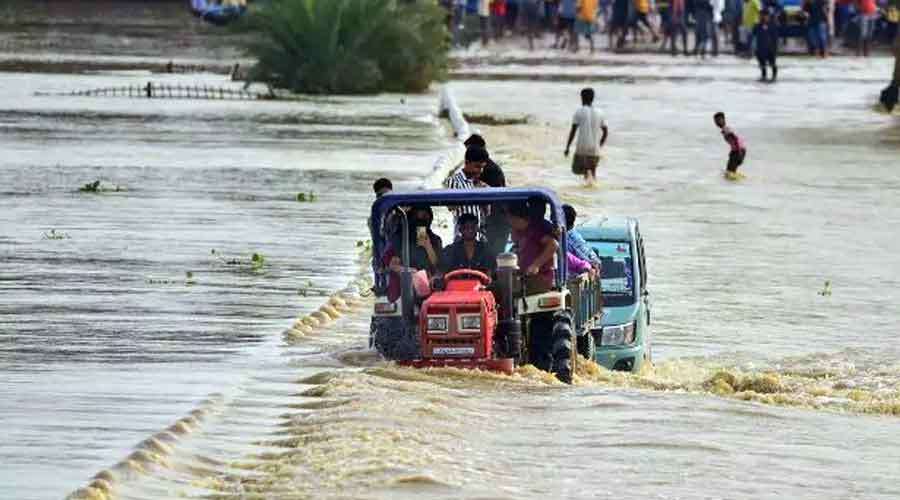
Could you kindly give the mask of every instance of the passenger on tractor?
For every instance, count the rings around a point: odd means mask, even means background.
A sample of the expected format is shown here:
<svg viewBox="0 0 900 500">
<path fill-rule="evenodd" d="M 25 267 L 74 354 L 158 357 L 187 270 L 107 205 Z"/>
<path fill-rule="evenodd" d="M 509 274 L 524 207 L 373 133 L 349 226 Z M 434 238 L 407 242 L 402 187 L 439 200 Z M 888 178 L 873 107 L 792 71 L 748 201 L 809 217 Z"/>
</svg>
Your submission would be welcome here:
<svg viewBox="0 0 900 500">
<path fill-rule="evenodd" d="M 479 147 L 469 147 L 465 153 L 463 168 L 449 178 L 447 185 L 448 189 L 466 190 L 487 187 L 485 183 L 481 181 L 480 177 L 489 158 L 487 151 Z M 472 214 L 478 219 L 481 228 L 485 207 L 477 205 L 462 205 L 449 207 L 454 216 L 454 239 L 458 239 L 460 235 L 460 225 L 459 218 L 465 214 Z"/>
<path fill-rule="evenodd" d="M 490 254 L 487 242 L 478 240 L 479 226 L 478 218 L 472 214 L 466 213 L 460 216 L 458 220 L 460 231 L 460 238 L 444 249 L 440 266 L 441 272 L 446 273 L 460 269 L 472 269 L 480 271 L 490 276 L 493 272 L 495 265 L 495 257 Z"/>
<path fill-rule="evenodd" d="M 567 252 L 566 256 L 567 258 L 567 270 L 569 275 L 574 276 L 578 276 L 587 273 L 593 275 L 598 271 L 587 261 L 580 258 L 571 252 Z"/>
<path fill-rule="evenodd" d="M 581 259 L 589 261 L 592 266 L 599 268 L 603 265 L 600 258 L 590 247 L 575 227 L 577 215 L 575 208 L 568 204 L 563 204 L 563 209 L 566 221 L 566 238 L 568 251 Z"/>
<path fill-rule="evenodd" d="M 577 211 L 570 205 L 566 204 L 562 206 L 566 221 L 567 262 L 569 275 L 576 275 L 589 273 L 593 276 L 599 275 L 602 263 L 598 255 L 591 250 L 587 243 L 574 227 L 577 215 Z"/>
<path fill-rule="evenodd" d="M 412 207 L 407 213 L 409 220 L 409 241 L 410 267 L 413 272 L 424 271 L 429 279 L 433 277 L 439 271 L 440 257 L 439 253 L 443 247 L 441 238 L 431 230 L 433 215 L 432 209 L 427 206 Z M 402 257 L 402 230 L 396 233 L 384 253 L 382 262 L 390 269 L 387 294 L 388 300 L 392 302 L 396 301 L 401 295 L 400 274 L 403 270 Z"/>
<path fill-rule="evenodd" d="M 510 235 L 510 229 L 501 203 L 495 203 L 488 206 L 488 212 L 482 225 L 483 232 L 486 238 L 489 251 L 493 258 L 505 251 Z M 485 165 L 479 178 L 487 187 L 498 188 L 507 187 L 505 175 L 501 167 L 488 155 Z M 464 142 L 465 148 L 482 148 L 487 152 L 486 142 L 480 134 L 473 134 Z"/>
<path fill-rule="evenodd" d="M 507 210 L 507 215 L 512 231 L 512 239 L 515 244 L 519 267 L 525 275 L 525 281 L 526 293 L 530 294 L 548 291 L 553 288 L 556 264 L 555 256 L 559 246 L 553 225 L 542 217 L 537 217 L 539 210 L 535 203 L 516 203 L 510 205 Z"/>
</svg>

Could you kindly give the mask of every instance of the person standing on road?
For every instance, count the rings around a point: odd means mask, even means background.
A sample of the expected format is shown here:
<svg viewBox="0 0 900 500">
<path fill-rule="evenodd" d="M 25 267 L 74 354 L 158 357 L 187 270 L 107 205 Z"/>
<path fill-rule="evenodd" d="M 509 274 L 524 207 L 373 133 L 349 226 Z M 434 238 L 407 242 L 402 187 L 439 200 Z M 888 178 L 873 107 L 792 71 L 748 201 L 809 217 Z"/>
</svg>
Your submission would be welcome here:
<svg viewBox="0 0 900 500">
<path fill-rule="evenodd" d="M 875 0 L 856 0 L 859 26 L 859 40 L 857 46 L 856 55 L 859 56 L 869 57 L 871 44 L 877 19 L 878 8 Z"/>
<path fill-rule="evenodd" d="M 767 66 L 770 66 L 772 70 L 772 76 L 770 82 L 775 83 L 778 73 L 777 64 L 778 38 L 778 29 L 771 21 L 771 16 L 768 10 L 762 10 L 760 13 L 760 21 L 753 29 L 752 43 L 755 43 L 757 60 L 760 68 L 761 73 L 760 82 L 767 82 Z"/>
<path fill-rule="evenodd" d="M 478 4 L 477 13 L 479 18 L 482 47 L 487 47 L 489 42 L 491 33 L 490 24 L 490 0 L 478 0 Z"/>
<path fill-rule="evenodd" d="M 652 37 L 652 41 L 654 44 L 659 42 L 659 38 L 656 31 L 650 22 L 648 18 L 651 9 L 649 0 L 635 0 L 634 3 L 635 14 L 632 23 L 632 29 L 637 33 L 640 29 L 640 25 L 642 24 L 649 30 Z"/>
<path fill-rule="evenodd" d="M 713 5 L 711 0 L 697 0 L 694 2 L 695 40 L 694 55 L 705 59 L 706 55 L 706 46 L 710 36 L 709 30 L 712 26 L 713 18 Z"/>
<path fill-rule="evenodd" d="M 598 0 L 578 0 L 578 10 L 575 25 L 576 33 L 584 35 L 588 40 L 590 48 L 590 52 L 594 53 L 594 44 L 593 35 L 596 30 L 598 7 Z M 574 50 L 577 50 L 577 42 Z"/>
<path fill-rule="evenodd" d="M 821 58 L 827 58 L 828 40 L 828 30 L 829 8 L 828 3 L 824 0 L 804 0 L 803 9 L 807 17 L 808 41 L 811 53 Z"/>
<path fill-rule="evenodd" d="M 577 36 L 574 30 L 576 14 L 576 0 L 561 0 L 559 7 L 556 37 L 553 48 L 565 49 L 568 45 L 570 50 L 574 50 L 576 44 L 575 40 Z"/>
<path fill-rule="evenodd" d="M 529 46 L 529 50 L 534 51 L 534 38 L 541 39 L 542 32 L 541 27 L 541 13 L 542 11 L 541 0 L 521 0 L 520 5 L 524 13 L 526 34 Z"/>
<path fill-rule="evenodd" d="M 615 50 L 623 48 L 629 27 L 629 10 L 630 0 L 613 0 L 612 7 L 612 14 L 607 30 L 609 38 L 609 46 L 610 50 Z"/>
<path fill-rule="evenodd" d="M 723 14 L 725 10 L 725 0 L 712 0 L 712 18 L 709 33 L 712 47 L 711 49 L 713 57 L 718 57 L 719 53 L 719 32 L 723 19 Z"/>
<path fill-rule="evenodd" d="M 587 186 L 593 186 L 596 182 L 596 169 L 599 161 L 600 149 L 604 146 L 608 136 L 608 127 L 600 111 L 593 106 L 595 94 L 593 88 L 585 88 L 580 93 L 582 105 L 575 113 L 564 154 L 568 158 L 572 141 L 577 136 L 576 146 L 572 164 L 572 171 L 577 175 L 583 175 Z"/>
<path fill-rule="evenodd" d="M 685 0 L 672 0 L 672 4 L 670 17 L 671 37 L 671 55 L 676 56 L 678 52 L 677 49 L 677 42 L 680 35 L 682 42 L 682 49 L 685 56 L 689 56 L 688 45 L 688 39 L 686 23 L 686 5 Z"/>
<path fill-rule="evenodd" d="M 742 12 L 742 23 L 739 29 L 741 50 L 738 53 L 750 59 L 755 51 L 753 44 L 753 40 L 752 33 L 759 21 L 760 13 L 762 9 L 760 0 L 744 0 Z"/>
</svg>

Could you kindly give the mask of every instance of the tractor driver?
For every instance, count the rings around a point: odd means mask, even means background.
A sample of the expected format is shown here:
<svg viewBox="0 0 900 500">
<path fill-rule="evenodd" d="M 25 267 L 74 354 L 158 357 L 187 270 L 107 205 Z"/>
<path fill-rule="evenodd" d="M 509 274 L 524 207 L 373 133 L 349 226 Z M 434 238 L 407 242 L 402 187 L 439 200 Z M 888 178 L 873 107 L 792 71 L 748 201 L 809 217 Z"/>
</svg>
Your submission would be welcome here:
<svg viewBox="0 0 900 500">
<path fill-rule="evenodd" d="M 445 248 L 442 255 L 440 268 L 445 273 L 460 269 L 472 269 L 480 271 L 490 276 L 494 268 L 494 261 L 485 242 L 477 239 L 479 231 L 479 222 L 478 217 L 470 213 L 464 213 L 457 218 L 461 238 Z"/>
<path fill-rule="evenodd" d="M 533 216 L 533 212 L 537 207 L 529 209 L 529 204 L 523 203 L 519 203 L 508 206 L 507 216 L 512 230 L 512 239 L 516 244 L 519 266 L 525 276 L 526 293 L 530 294 L 546 292 L 553 288 L 556 263 L 555 256 L 559 246 L 552 223 L 544 219 Z"/>
</svg>

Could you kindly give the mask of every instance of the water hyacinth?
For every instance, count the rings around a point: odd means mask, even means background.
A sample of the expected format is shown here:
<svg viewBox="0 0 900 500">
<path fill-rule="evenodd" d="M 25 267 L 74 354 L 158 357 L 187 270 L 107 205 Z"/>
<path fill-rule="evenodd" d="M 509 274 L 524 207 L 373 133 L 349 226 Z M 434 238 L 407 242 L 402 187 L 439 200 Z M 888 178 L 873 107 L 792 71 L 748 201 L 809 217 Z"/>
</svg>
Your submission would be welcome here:
<svg viewBox="0 0 900 500">
<path fill-rule="evenodd" d="M 316 94 L 354 94 L 384 92 L 420 92 L 426 90 L 433 81 L 442 79 L 446 75 L 448 40 L 443 10 L 433 2 L 406 3 L 395 0 L 273 0 L 248 17 L 243 26 L 250 34 L 245 48 L 248 55 L 258 60 L 249 73 L 249 80 L 299 93 Z"/>
</svg>

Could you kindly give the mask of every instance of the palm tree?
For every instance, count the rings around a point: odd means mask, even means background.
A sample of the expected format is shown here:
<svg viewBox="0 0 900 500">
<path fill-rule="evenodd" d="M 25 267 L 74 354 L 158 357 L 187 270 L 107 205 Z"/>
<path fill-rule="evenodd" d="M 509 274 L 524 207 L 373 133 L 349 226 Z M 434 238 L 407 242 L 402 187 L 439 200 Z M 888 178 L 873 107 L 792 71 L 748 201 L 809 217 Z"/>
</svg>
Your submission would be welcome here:
<svg viewBox="0 0 900 500">
<path fill-rule="evenodd" d="M 246 27 L 251 35 L 246 47 L 247 53 L 258 60 L 250 73 L 250 80 L 301 93 L 370 93 L 382 91 L 415 92 L 426 90 L 432 81 L 443 78 L 446 74 L 448 41 L 442 9 L 432 2 L 398 2 L 394 0 L 273 0 L 248 17 Z"/>
</svg>

